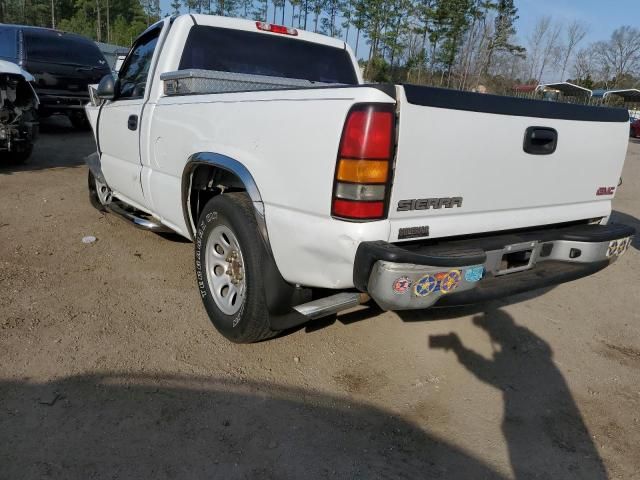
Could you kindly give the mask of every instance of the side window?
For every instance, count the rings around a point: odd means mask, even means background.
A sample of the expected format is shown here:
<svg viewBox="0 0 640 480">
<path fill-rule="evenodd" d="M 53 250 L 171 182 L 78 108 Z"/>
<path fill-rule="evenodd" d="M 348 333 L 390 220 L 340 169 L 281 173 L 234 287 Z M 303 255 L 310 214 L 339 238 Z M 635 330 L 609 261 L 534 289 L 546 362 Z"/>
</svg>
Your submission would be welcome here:
<svg viewBox="0 0 640 480">
<path fill-rule="evenodd" d="M 153 55 L 161 30 L 157 29 L 142 38 L 134 45 L 132 50 L 119 72 L 120 86 L 120 92 L 117 99 L 129 99 L 142 98 L 145 92 L 147 79 Z"/>
</svg>

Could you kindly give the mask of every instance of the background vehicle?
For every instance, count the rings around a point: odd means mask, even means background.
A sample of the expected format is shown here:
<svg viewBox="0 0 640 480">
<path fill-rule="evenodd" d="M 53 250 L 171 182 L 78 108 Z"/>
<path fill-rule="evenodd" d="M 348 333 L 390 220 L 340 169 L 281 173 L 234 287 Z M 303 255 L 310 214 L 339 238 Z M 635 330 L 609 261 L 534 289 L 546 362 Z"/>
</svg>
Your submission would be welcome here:
<svg viewBox="0 0 640 480">
<path fill-rule="evenodd" d="M 0 160 L 4 161 L 23 162 L 27 160 L 31 154 L 38 131 L 38 123 L 37 110 L 39 101 L 31 83 L 34 78 L 28 73 L 21 69 L 16 64 L 0 59 Z"/>
<path fill-rule="evenodd" d="M 630 124 L 630 136 L 634 138 L 640 138 L 640 118 L 638 119 L 632 119 L 631 123 Z"/>
<path fill-rule="evenodd" d="M 153 230 L 170 229 L 194 241 L 197 282 L 204 305 L 214 325 L 230 340 L 243 343 L 268 338 L 283 329 L 360 304 L 371 297 L 384 309 L 412 309 L 470 303 L 576 279 L 606 267 L 628 249 L 634 229 L 607 223 L 627 148 L 628 111 L 485 95 L 426 87 L 364 84 L 354 55 L 343 41 L 276 25 L 201 15 L 188 15 L 155 23 L 136 40 L 116 79 L 106 76 L 95 93 L 103 102 L 86 108 L 100 149 L 88 159 L 91 202 Z"/>
<path fill-rule="evenodd" d="M 57 113 L 66 114 L 76 128 L 89 128 L 84 111 L 84 106 L 89 100 L 87 86 L 97 82 L 110 71 L 109 66 L 95 43 L 82 36 L 44 28 L 0 24 L 0 58 L 15 63 L 32 74 L 35 78 L 34 86 L 40 99 L 39 114 L 44 117 Z"/>
</svg>

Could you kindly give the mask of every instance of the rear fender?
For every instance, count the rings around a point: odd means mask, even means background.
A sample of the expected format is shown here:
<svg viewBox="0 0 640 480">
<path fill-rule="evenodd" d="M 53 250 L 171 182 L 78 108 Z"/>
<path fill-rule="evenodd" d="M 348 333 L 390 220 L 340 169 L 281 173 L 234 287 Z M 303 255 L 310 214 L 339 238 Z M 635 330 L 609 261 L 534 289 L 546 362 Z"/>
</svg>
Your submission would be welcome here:
<svg viewBox="0 0 640 480">
<path fill-rule="evenodd" d="M 194 174 L 199 166 L 209 166 L 212 170 L 212 174 L 218 178 L 220 171 L 225 173 L 221 185 L 211 185 L 215 188 L 223 187 L 217 190 L 217 194 L 223 194 L 225 188 L 241 189 L 245 191 L 253 203 L 256 221 L 262 240 L 264 264 L 263 273 L 263 280 L 267 305 L 271 318 L 272 328 L 279 330 L 306 322 L 307 318 L 293 310 L 292 306 L 310 300 L 310 290 L 298 288 L 286 282 L 282 276 L 276 264 L 270 245 L 265 219 L 264 204 L 255 180 L 246 167 L 241 163 L 234 159 L 224 155 L 208 152 L 199 152 L 191 156 L 187 162 L 182 178 L 182 202 L 185 219 L 192 240 L 197 241 L 197 212 L 193 211 L 191 197 L 194 188 L 200 188 L 194 182 Z"/>
</svg>

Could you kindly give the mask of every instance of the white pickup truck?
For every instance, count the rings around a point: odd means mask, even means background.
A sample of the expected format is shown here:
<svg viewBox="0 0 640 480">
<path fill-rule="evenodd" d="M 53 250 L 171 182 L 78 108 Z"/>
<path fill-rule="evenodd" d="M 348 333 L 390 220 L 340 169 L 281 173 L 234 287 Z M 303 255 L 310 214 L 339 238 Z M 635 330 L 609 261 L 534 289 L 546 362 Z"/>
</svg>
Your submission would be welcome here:
<svg viewBox="0 0 640 480">
<path fill-rule="evenodd" d="M 467 304 L 577 279 L 605 268 L 628 248 L 634 229 L 607 223 L 627 149 L 628 114 L 623 110 L 536 101 L 408 85 L 365 85 L 353 53 L 343 41 L 268 23 L 201 15 L 184 15 L 151 25 L 134 43 L 117 77 L 106 76 L 94 92 L 87 110 L 97 142 L 97 153 L 88 158 L 90 198 L 95 207 L 119 214 L 145 229 L 174 231 L 194 241 L 197 285 L 212 323 L 225 337 L 236 342 L 253 342 L 275 335 L 278 331 L 372 300 L 384 309 L 393 310 Z"/>
</svg>

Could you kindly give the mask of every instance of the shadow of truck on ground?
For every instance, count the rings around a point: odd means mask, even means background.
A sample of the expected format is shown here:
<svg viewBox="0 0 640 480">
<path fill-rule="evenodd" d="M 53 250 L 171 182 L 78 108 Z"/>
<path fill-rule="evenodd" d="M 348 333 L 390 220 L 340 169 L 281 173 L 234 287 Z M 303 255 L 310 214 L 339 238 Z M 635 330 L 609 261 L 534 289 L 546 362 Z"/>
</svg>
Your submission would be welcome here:
<svg viewBox="0 0 640 480">
<path fill-rule="evenodd" d="M 315 478 L 410 479 L 493 479 L 503 478 L 479 460 L 391 414 L 368 406 L 303 390 L 293 390 L 268 384 L 236 383 L 198 378 L 106 375 L 72 377 L 44 384 L 21 381 L 2 381 L 0 387 L 0 478 L 62 478 L 66 479 L 109 478 L 153 479 L 178 478 L 202 478 L 311 479 Z"/>
</svg>

